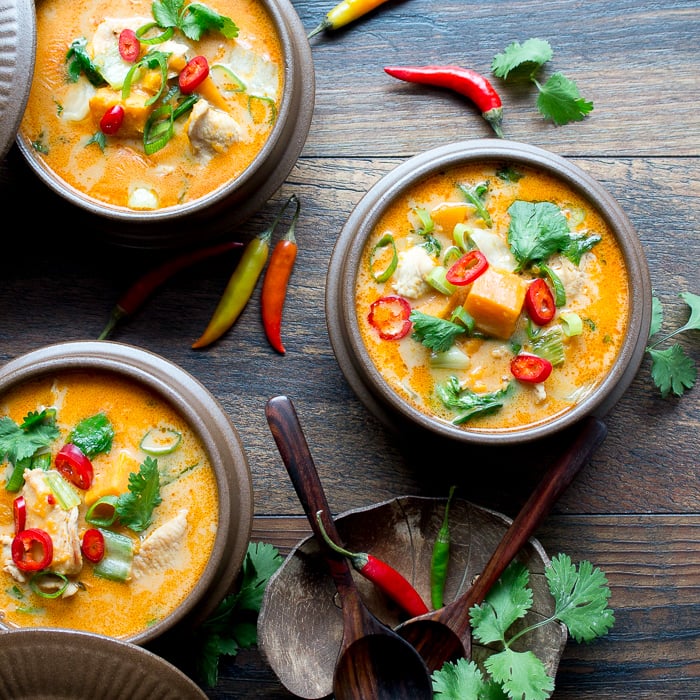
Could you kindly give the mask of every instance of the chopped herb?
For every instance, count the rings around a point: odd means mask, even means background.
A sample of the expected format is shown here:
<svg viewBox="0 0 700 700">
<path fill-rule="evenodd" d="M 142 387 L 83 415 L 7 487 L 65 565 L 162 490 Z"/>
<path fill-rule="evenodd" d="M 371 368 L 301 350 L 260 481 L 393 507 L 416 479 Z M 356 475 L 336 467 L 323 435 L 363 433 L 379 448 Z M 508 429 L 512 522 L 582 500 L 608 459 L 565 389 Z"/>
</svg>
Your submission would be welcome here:
<svg viewBox="0 0 700 700">
<path fill-rule="evenodd" d="M 114 430 L 107 416 L 103 413 L 99 413 L 84 419 L 73 429 L 68 438 L 68 441 L 80 448 L 85 455 L 90 458 L 101 453 L 107 453 L 111 448 L 114 435 Z"/>
<path fill-rule="evenodd" d="M 87 39 L 82 37 L 72 42 L 66 56 L 68 78 L 69 82 L 76 82 L 81 73 L 85 75 L 91 84 L 96 87 L 105 86 L 107 82 L 91 59 L 87 50 Z"/>
<path fill-rule="evenodd" d="M 492 226 L 492 219 L 485 205 L 484 200 L 485 196 L 488 191 L 488 182 L 483 182 L 470 187 L 462 184 L 457 184 L 460 190 L 471 205 L 474 206 L 477 214 L 489 228 Z"/>
<path fill-rule="evenodd" d="M 56 424 L 56 413 L 54 409 L 46 409 L 39 412 L 30 412 L 19 426 L 8 416 L 0 417 L 0 461 L 8 461 L 13 464 L 21 460 L 31 458 L 37 451 L 50 446 L 53 441 L 59 436 L 59 430 Z"/>
<path fill-rule="evenodd" d="M 417 310 L 412 310 L 409 320 L 413 323 L 413 329 L 412 338 L 416 340 L 434 352 L 445 352 L 454 344 L 456 337 L 466 332 L 466 330 L 462 325 L 423 313 Z"/>
<path fill-rule="evenodd" d="M 442 247 L 438 239 L 433 235 L 434 231 L 434 222 L 428 210 L 417 206 L 413 211 L 419 219 L 421 226 L 413 231 L 424 239 L 423 246 L 428 253 L 438 256 L 440 254 Z"/>
<path fill-rule="evenodd" d="M 154 509 L 161 503 L 160 488 L 160 478 L 157 461 L 151 457 L 147 457 L 140 466 L 138 473 L 133 472 L 129 474 L 128 492 L 120 495 L 117 500 L 116 509 L 117 516 L 122 524 L 136 532 L 141 532 L 150 526 Z"/>
<path fill-rule="evenodd" d="M 552 59 L 553 52 L 549 43 L 537 38 L 527 40 L 522 44 L 513 41 L 505 50 L 494 57 L 491 67 L 493 74 L 502 79 L 530 80 L 538 89 L 537 107 L 541 115 L 558 125 L 562 125 L 581 120 L 593 110 L 593 103 L 582 98 L 575 82 L 559 72 L 555 73 L 542 85 L 535 77 L 543 65 Z"/>
<path fill-rule="evenodd" d="M 681 333 L 694 330 L 700 330 L 700 296 L 689 292 L 678 294 L 690 308 L 690 315 L 685 324 L 651 343 L 647 346 L 646 351 L 650 356 L 652 361 L 651 375 L 655 384 L 660 390 L 663 398 L 668 397 L 671 393 L 680 397 L 687 389 L 691 389 L 695 385 L 697 378 L 697 369 L 693 361 L 678 342 L 664 350 L 656 349 L 664 342 Z M 663 309 L 659 299 L 653 296 L 652 303 L 652 321 L 649 338 L 660 332 L 663 320 Z"/>
<path fill-rule="evenodd" d="M 155 19 L 162 28 L 174 27 L 179 29 L 190 39 L 198 42 L 207 31 L 218 31 L 227 38 L 237 38 L 239 29 L 230 18 L 219 14 L 212 9 L 201 3 L 192 3 L 185 5 L 183 0 L 156 0 L 152 6 L 153 15 Z"/>
<path fill-rule="evenodd" d="M 507 165 L 499 168 L 496 173 L 496 176 L 500 179 L 506 182 L 514 183 L 519 181 L 522 177 L 522 173 L 516 170 L 513 166 Z"/>
<path fill-rule="evenodd" d="M 467 388 L 462 389 L 456 376 L 452 376 L 442 384 L 437 385 L 436 390 L 438 397 L 446 407 L 460 414 L 451 422 L 456 425 L 464 423 L 476 416 L 482 415 L 496 411 L 503 406 L 503 402 L 510 388 L 510 384 L 504 389 L 487 393 L 477 393 Z"/>
<path fill-rule="evenodd" d="M 106 135 L 101 131 L 97 131 L 94 135 L 90 137 L 88 141 L 86 142 L 86 146 L 93 144 L 95 144 L 104 152 L 106 145 Z"/>
</svg>

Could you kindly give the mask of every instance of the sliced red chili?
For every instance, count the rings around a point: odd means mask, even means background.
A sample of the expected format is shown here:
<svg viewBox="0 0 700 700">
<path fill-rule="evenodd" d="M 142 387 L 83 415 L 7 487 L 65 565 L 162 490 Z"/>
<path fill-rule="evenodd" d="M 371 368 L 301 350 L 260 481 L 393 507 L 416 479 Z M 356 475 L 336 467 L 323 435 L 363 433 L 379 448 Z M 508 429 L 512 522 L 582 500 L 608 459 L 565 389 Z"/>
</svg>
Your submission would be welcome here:
<svg viewBox="0 0 700 700">
<path fill-rule="evenodd" d="M 71 483 L 81 489 L 86 490 L 91 486 L 94 474 L 92 463 L 78 447 L 71 443 L 66 443 L 57 454 L 55 460 L 55 468 Z"/>
<path fill-rule="evenodd" d="M 407 300 L 399 296 L 391 295 L 377 299 L 371 304 L 368 316 L 368 321 L 377 331 L 380 337 L 385 340 L 399 340 L 408 334 L 412 326 L 410 319 L 411 307 Z"/>
<path fill-rule="evenodd" d="M 119 36 L 118 45 L 120 55 L 123 60 L 132 63 L 139 57 L 141 47 L 140 42 L 136 34 L 132 29 L 127 28 L 122 30 Z"/>
<path fill-rule="evenodd" d="M 90 561 L 94 563 L 101 561 L 105 553 L 105 541 L 103 533 L 99 529 L 93 528 L 86 530 L 82 538 L 81 549 L 83 556 Z"/>
<path fill-rule="evenodd" d="M 112 135 L 118 132 L 124 120 L 124 108 L 120 105 L 114 105 L 105 112 L 100 121 L 100 128 L 103 133 L 108 135 Z"/>
<path fill-rule="evenodd" d="M 26 528 L 26 502 L 23 496 L 17 496 L 13 502 L 13 510 L 15 530 L 15 535 Z"/>
<path fill-rule="evenodd" d="M 473 250 L 468 252 L 460 258 L 447 270 L 446 277 L 447 281 L 456 286 L 464 286 L 470 284 L 488 269 L 489 264 L 484 254 L 477 250 Z"/>
<path fill-rule="evenodd" d="M 528 287 L 525 298 L 525 304 L 527 312 L 530 317 L 536 324 L 541 326 L 547 324 L 553 319 L 556 307 L 554 297 L 545 280 L 541 278 L 536 278 Z"/>
<path fill-rule="evenodd" d="M 552 371 L 552 365 L 550 361 L 544 358 L 535 355 L 527 354 L 519 354 L 511 361 L 511 373 L 517 380 L 530 383 L 539 383 L 544 381 L 548 378 Z"/>
<path fill-rule="evenodd" d="M 53 559 L 53 544 L 50 536 L 46 531 L 36 528 L 29 528 L 21 531 L 15 535 L 11 545 L 12 558 L 15 565 L 22 571 L 28 572 L 39 571 L 48 567 Z"/>
<path fill-rule="evenodd" d="M 205 79 L 209 73 L 209 66 L 206 57 L 199 55 L 189 61 L 179 75 L 178 81 L 181 92 L 187 94 L 195 90 Z"/>
</svg>

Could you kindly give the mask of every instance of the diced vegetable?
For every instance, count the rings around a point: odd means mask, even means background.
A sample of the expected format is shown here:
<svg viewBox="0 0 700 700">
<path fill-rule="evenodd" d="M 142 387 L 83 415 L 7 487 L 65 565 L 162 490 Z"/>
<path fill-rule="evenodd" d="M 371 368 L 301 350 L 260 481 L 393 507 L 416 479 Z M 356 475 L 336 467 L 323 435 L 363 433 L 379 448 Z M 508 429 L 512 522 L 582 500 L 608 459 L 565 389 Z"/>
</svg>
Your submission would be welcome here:
<svg viewBox="0 0 700 700">
<path fill-rule="evenodd" d="M 559 315 L 559 320 L 561 324 L 563 333 L 568 337 L 578 336 L 582 333 L 583 325 L 582 320 L 579 315 L 574 312 L 565 312 Z"/>
<path fill-rule="evenodd" d="M 107 495 L 100 498 L 88 508 L 85 517 L 86 522 L 97 527 L 109 527 L 116 521 L 116 506 L 118 498 L 116 495 Z"/>
<path fill-rule="evenodd" d="M 130 473 L 139 471 L 140 461 L 127 450 L 121 450 L 112 462 L 109 469 L 102 472 L 95 479 L 91 488 L 85 494 L 85 501 L 88 506 L 106 496 L 117 496 L 127 491 Z"/>
<path fill-rule="evenodd" d="M 507 340 L 513 333 L 522 309 L 528 284 L 515 274 L 490 268 L 475 280 L 463 305 L 465 310 L 472 316 L 478 328 L 491 335 Z"/>
<path fill-rule="evenodd" d="M 95 566 L 93 570 L 96 576 L 115 581 L 125 581 L 129 579 L 134 553 L 134 546 L 132 540 L 127 536 L 107 530 L 100 530 L 104 538 L 105 552 L 103 557 Z"/>
<path fill-rule="evenodd" d="M 553 366 L 561 365 L 565 359 L 563 339 L 563 331 L 558 325 L 535 337 L 532 341 L 532 350 L 538 355 L 550 361 Z"/>
<path fill-rule="evenodd" d="M 451 234 L 457 224 L 464 222 L 469 211 L 469 207 L 466 203 L 452 202 L 443 202 L 432 209 L 430 213 L 433 222 L 445 232 Z"/>
<path fill-rule="evenodd" d="M 40 571 L 33 575 L 29 582 L 30 587 L 34 593 L 44 598 L 53 599 L 60 597 L 66 590 L 71 583 L 66 576 L 58 572 L 46 571 Z"/>
<path fill-rule="evenodd" d="M 45 475 L 46 483 L 60 506 L 64 510 L 68 510 L 80 504 L 80 497 L 72 487 L 58 471 L 54 470 L 48 470 Z"/>
<path fill-rule="evenodd" d="M 157 427 L 148 431 L 141 441 L 140 445 L 140 449 L 146 453 L 155 456 L 159 456 L 169 454 L 175 451 L 180 445 L 182 438 L 182 434 L 178 431 L 172 428 L 162 427 Z"/>
<path fill-rule="evenodd" d="M 471 362 L 470 357 L 459 348 L 454 346 L 443 352 L 432 352 L 430 358 L 430 363 L 433 368 L 442 368 L 460 370 L 469 369 Z"/>
</svg>

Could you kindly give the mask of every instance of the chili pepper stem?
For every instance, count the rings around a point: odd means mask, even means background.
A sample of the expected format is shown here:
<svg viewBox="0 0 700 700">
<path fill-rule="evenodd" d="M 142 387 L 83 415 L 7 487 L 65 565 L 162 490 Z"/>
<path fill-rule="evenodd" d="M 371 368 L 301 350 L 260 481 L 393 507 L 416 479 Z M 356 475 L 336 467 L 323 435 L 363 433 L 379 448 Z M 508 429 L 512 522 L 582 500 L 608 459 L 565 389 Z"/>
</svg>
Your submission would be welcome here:
<svg viewBox="0 0 700 700">
<path fill-rule="evenodd" d="M 320 23 L 312 30 L 307 34 L 307 39 L 310 39 L 318 34 L 322 32 L 332 28 L 332 23 L 327 19 L 325 19 Z"/>
<path fill-rule="evenodd" d="M 104 340 L 108 338 L 121 320 L 127 316 L 126 311 L 119 306 L 115 306 L 112 310 L 108 321 L 100 335 L 98 336 L 97 340 Z"/>
<path fill-rule="evenodd" d="M 321 518 L 323 511 L 319 510 L 316 514 L 316 518 L 323 538 L 326 544 L 335 552 L 344 556 L 349 559 L 353 566 L 358 570 L 362 569 L 368 562 L 368 558 L 366 554 L 364 556 L 360 553 L 355 553 L 343 548 L 331 540 L 326 531 Z"/>
</svg>

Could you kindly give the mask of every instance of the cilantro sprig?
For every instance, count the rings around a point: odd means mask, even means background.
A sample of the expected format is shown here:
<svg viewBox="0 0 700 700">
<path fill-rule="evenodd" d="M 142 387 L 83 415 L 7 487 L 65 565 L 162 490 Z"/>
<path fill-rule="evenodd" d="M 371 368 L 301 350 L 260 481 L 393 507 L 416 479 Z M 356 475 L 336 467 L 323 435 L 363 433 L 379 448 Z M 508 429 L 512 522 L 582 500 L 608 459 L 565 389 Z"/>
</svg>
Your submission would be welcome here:
<svg viewBox="0 0 700 700">
<path fill-rule="evenodd" d="M 122 524 L 136 532 L 142 532 L 150 526 L 154 510 L 162 501 L 160 494 L 160 477 L 157 460 L 147 457 L 139 467 L 139 471 L 130 473 L 128 483 L 129 491 L 120 495 L 117 500 L 116 511 L 118 517 Z"/>
<path fill-rule="evenodd" d="M 680 344 L 676 343 L 665 349 L 659 349 L 660 345 L 681 333 L 693 330 L 700 330 L 700 296 L 689 292 L 685 292 L 678 295 L 690 307 L 690 315 L 686 323 L 657 339 L 646 347 L 646 352 L 650 355 L 652 362 L 651 374 L 654 382 L 661 392 L 662 397 L 665 398 L 672 394 L 679 397 L 687 390 L 692 388 L 695 384 L 697 379 L 697 369 L 693 361 L 687 354 Z M 650 339 L 661 331 L 663 320 L 663 307 L 658 297 L 652 297 L 652 319 L 649 337 Z"/>
<path fill-rule="evenodd" d="M 59 436 L 59 430 L 56 424 L 56 412 L 53 408 L 30 412 L 24 419 L 22 423 L 18 425 L 8 416 L 0 417 L 0 462 L 7 461 L 13 465 L 22 460 L 31 458 L 38 450 L 49 447 L 54 440 Z"/>
<path fill-rule="evenodd" d="M 503 52 L 496 55 L 492 61 L 491 69 L 495 76 L 504 80 L 530 80 L 538 89 L 537 108 L 544 118 L 549 119 L 557 125 L 563 125 L 581 120 L 593 110 L 593 102 L 587 100 L 582 97 L 575 82 L 560 72 L 553 73 L 543 85 L 536 76 L 542 67 L 553 58 L 553 50 L 547 41 L 537 38 L 531 38 L 521 44 L 516 41 L 507 46 Z"/>
<path fill-rule="evenodd" d="M 210 687 L 216 686 L 218 678 L 218 663 L 221 655 L 236 656 L 240 650 L 252 647 L 257 641 L 257 616 L 260 610 L 265 587 L 271 577 L 283 563 L 283 558 L 275 547 L 270 544 L 261 542 L 250 542 L 248 546 L 246 556 L 243 562 L 238 590 L 225 597 L 207 620 L 196 630 L 195 643 L 197 648 L 196 665 L 197 675 Z"/>
<path fill-rule="evenodd" d="M 493 587 L 482 604 L 471 608 L 470 617 L 474 638 L 494 650 L 479 667 L 476 662 L 464 659 L 447 663 L 432 675 L 434 695 L 442 700 L 462 698 L 486 698 L 493 700 L 516 698 L 523 700 L 546 700 L 554 689 L 554 679 L 547 674 L 544 664 L 531 650 L 517 651 L 513 649 L 514 642 L 535 628 L 557 621 L 564 624 L 575 642 L 587 642 L 608 633 L 615 621 L 613 610 L 608 605 L 610 591 L 606 577 L 601 570 L 584 560 L 577 568 L 566 554 L 558 554 L 545 568 L 545 577 L 554 602 L 554 613 L 549 617 L 525 628 L 515 634 L 508 633 L 515 622 L 525 617 L 533 606 L 533 594 L 529 586 L 529 570 L 519 562 L 513 562 Z"/>
<path fill-rule="evenodd" d="M 214 10 L 203 4 L 194 2 L 186 5 L 184 0 L 156 0 L 152 5 L 153 15 L 159 26 L 165 29 L 170 27 L 177 28 L 193 41 L 199 41 L 207 31 L 218 31 L 227 38 L 236 38 L 240 30 L 231 18 L 221 15 Z"/>
</svg>

